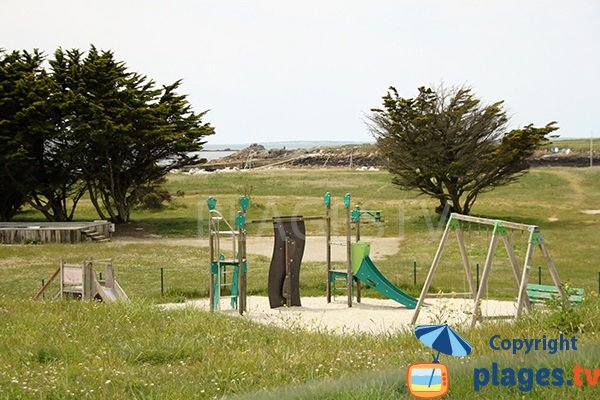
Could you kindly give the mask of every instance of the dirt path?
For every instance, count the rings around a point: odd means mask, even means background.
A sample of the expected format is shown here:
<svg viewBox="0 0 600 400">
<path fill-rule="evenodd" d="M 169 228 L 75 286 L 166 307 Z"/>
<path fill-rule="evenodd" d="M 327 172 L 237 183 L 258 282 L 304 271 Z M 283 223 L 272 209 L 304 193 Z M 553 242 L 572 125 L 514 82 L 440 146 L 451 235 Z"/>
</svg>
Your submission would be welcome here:
<svg viewBox="0 0 600 400">
<path fill-rule="evenodd" d="M 573 196 L 573 203 L 577 204 L 577 208 L 581 204 L 585 203 L 586 197 L 584 186 L 583 178 L 580 176 L 569 171 L 558 169 L 552 169 L 551 173 L 567 181 L 569 186 L 569 190 Z"/>
<path fill-rule="evenodd" d="M 161 244 L 171 246 L 193 246 L 208 247 L 208 239 L 203 238 L 199 239 L 195 238 L 173 238 L 175 239 L 147 237 L 142 238 L 130 237 L 115 237 L 111 242 L 117 244 Z M 375 260 L 381 259 L 396 254 L 399 250 L 401 238 L 397 237 L 363 237 L 363 240 L 371 242 L 371 258 Z M 313 262 L 318 261 L 324 261 L 326 256 L 325 236 L 311 236 L 307 238 L 303 261 Z M 249 254 L 259 255 L 271 258 L 273 250 L 273 237 L 247 237 L 247 250 Z M 345 261 L 346 257 L 346 250 L 345 246 L 332 246 L 332 261 Z M 332 241 L 340 242 L 345 240 L 345 237 L 332 237 Z M 230 246 L 225 240 L 221 242 L 221 247 Z"/>
</svg>

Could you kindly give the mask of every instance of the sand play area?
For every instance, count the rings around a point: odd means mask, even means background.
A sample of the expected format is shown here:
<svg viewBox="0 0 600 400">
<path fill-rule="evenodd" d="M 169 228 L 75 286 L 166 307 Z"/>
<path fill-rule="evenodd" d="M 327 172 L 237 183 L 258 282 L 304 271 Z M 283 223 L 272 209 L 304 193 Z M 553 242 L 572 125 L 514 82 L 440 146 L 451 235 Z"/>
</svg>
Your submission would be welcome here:
<svg viewBox="0 0 600 400">
<path fill-rule="evenodd" d="M 325 297 L 302 297 L 302 307 L 270 309 L 267 297 L 248 296 L 248 312 L 244 317 L 260 323 L 269 324 L 285 328 L 297 328 L 315 331 L 326 331 L 339 334 L 366 333 L 371 334 L 384 334 L 410 328 L 410 323 L 414 312 L 391 300 L 363 298 L 361 303 L 354 303 L 352 308 L 348 308 L 345 297 L 338 296 L 335 300 L 328 304 Z M 461 299 L 428 299 L 419 316 L 418 324 L 434 324 L 447 323 L 457 325 L 470 323 L 473 304 L 473 300 Z M 515 302 L 507 301 L 485 300 L 482 305 L 483 315 L 515 315 Z M 181 303 L 161 305 L 166 309 L 176 309 L 188 307 L 209 310 L 208 298 Z M 222 312 L 228 315 L 240 317 L 237 310 L 232 310 L 229 305 L 229 298 L 223 298 L 221 305 Z"/>
</svg>

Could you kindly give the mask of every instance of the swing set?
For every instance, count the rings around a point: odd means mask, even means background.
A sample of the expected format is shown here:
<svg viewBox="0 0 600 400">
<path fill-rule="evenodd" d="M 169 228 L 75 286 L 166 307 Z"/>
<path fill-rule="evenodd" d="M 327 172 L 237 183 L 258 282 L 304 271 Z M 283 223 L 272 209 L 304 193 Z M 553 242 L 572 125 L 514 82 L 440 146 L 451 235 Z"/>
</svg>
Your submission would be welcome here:
<svg viewBox="0 0 600 400">
<path fill-rule="evenodd" d="M 469 289 L 466 295 L 473 298 L 472 327 L 484 318 L 511 318 L 518 319 L 522 314 L 524 308 L 531 309 L 531 303 L 527 288 L 532 261 L 535 247 L 539 248 L 546 263 L 554 284 L 556 294 L 562 297 L 566 304 L 569 304 L 569 298 L 564 287 L 561 282 L 555 265 L 545 245 L 542 235 L 538 226 L 470 216 L 452 213 L 449 218 L 417 303 L 412 320 L 413 326 L 417 321 L 420 310 L 427 297 L 450 297 L 443 294 L 429 294 L 428 292 L 434 275 L 439 266 L 442 255 L 448 241 L 451 232 L 455 233 Z M 514 315 L 494 316 L 483 316 L 481 310 L 482 297 L 485 292 L 490 274 L 494 255 L 499 241 L 503 243 L 513 271 L 514 278 L 519 288 L 516 309 Z M 475 285 L 465 245 L 463 225 L 466 223 L 494 227 L 489 246 L 479 287 Z M 508 231 L 523 231 L 529 233 L 527 248 L 522 269 L 519 267 Z"/>
</svg>

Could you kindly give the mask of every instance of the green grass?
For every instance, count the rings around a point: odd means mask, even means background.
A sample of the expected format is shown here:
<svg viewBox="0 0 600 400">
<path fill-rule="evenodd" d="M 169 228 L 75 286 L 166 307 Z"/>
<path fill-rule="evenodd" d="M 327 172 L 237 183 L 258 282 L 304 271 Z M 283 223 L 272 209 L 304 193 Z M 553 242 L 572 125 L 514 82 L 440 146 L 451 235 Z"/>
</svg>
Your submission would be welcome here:
<svg viewBox="0 0 600 400">
<path fill-rule="evenodd" d="M 261 326 L 250 321 L 189 310 L 163 312 L 154 304 L 208 296 L 208 250 L 193 244 L 160 243 L 115 243 L 86 243 L 75 245 L 0 245 L 0 398 L 144 398 L 215 398 L 240 395 L 246 398 L 333 399 L 386 399 L 407 398 L 404 374 L 407 363 L 429 360 L 430 354 L 409 332 L 341 337 L 329 334 Z M 587 215 L 580 211 L 600 208 L 600 169 L 536 168 L 511 185 L 481 195 L 472 213 L 539 225 L 562 279 L 572 286 L 585 288 L 590 298 L 578 308 L 564 310 L 557 306 L 552 313 L 537 313 L 514 324 L 486 324 L 464 334 L 477 349 L 467 360 L 442 360 L 450 366 L 452 383 L 449 398 L 521 398 L 518 389 L 488 387 L 477 396 L 473 391 L 473 369 L 495 361 L 518 368 L 546 366 L 571 368 L 574 362 L 597 368 L 600 302 L 593 292 L 598 290 L 599 215 Z M 135 211 L 132 218 L 147 231 L 170 237 L 207 237 L 205 198 L 214 194 L 227 218 L 235 214 L 238 195 L 249 190 L 253 199 L 248 218 L 265 218 L 274 215 L 323 214 L 322 194 L 331 190 L 334 202 L 334 232 L 344 234 L 342 195 L 351 191 L 355 204 L 384 211 L 385 223 L 364 225 L 362 235 L 401 237 L 400 251 L 376 264 L 397 286 L 418 295 L 441 235 L 433 209 L 435 202 L 395 188 L 386 172 L 362 172 L 338 170 L 314 171 L 285 170 L 169 177 L 166 186 L 173 194 L 178 190 L 186 193 L 161 212 Z M 60 258 L 77 263 L 88 257 L 114 258 L 117 279 L 133 301 L 126 305 L 28 300 L 57 266 Z M 490 350 L 487 341 L 495 332 L 507 337 L 555 337 L 561 332 L 577 335 L 583 345 L 579 352 L 549 356 L 501 357 Z M 451 241 L 431 290 L 463 291 L 465 287 L 457 246 Z M 516 288 L 503 249 L 498 247 L 488 292 L 489 298 L 515 298 Z M 324 296 L 323 262 L 303 263 L 301 279 L 301 295 Z M 483 264 L 491 231 L 467 225 L 466 234 L 470 262 Z M 265 296 L 269 259 L 250 255 L 249 292 Z M 536 388 L 526 396 L 539 399 L 594 398 L 592 389 Z M 523 258 L 527 238 L 519 233 L 511 234 L 518 258 Z M 81 220 L 94 218 L 92 206 L 84 199 L 76 217 Z M 270 225 L 251 226 L 249 235 L 272 235 Z M 321 223 L 308 223 L 309 234 L 324 234 Z M 537 265 L 543 265 L 541 255 L 535 255 L 531 280 L 537 281 Z M 29 210 L 18 218 L 33 221 L 41 216 Z M 412 286 L 412 261 L 417 261 L 417 287 Z M 163 267 L 165 296 L 160 295 L 160 272 Z M 541 283 L 550 283 L 546 269 Z M 368 289 L 366 296 L 378 296 Z"/>
<path fill-rule="evenodd" d="M 545 147 L 558 147 L 561 149 L 565 148 L 569 148 L 575 151 L 590 151 L 590 138 L 585 139 L 562 139 L 554 140 L 551 144 Z M 594 143 L 594 147 L 596 147 L 597 139 L 592 139 Z"/>
<path fill-rule="evenodd" d="M 99 399 L 126 398 L 218 398 L 222 395 L 243 395 L 250 398 L 337 399 L 390 399 L 407 397 L 403 374 L 407 363 L 430 361 L 431 354 L 409 332 L 391 333 L 379 336 L 364 335 L 342 336 L 304 331 L 297 328 L 281 329 L 260 325 L 247 320 L 194 310 L 162 311 L 143 301 L 108 306 L 94 303 L 19 300 L 2 295 L 0 302 L 0 397 L 13 399 L 24 398 L 82 398 Z M 465 361 L 441 358 L 450 367 L 452 398 L 473 398 L 473 368 L 489 367 L 494 360 L 503 366 L 540 368 L 544 366 L 571 369 L 576 361 L 586 367 L 596 367 L 599 353 L 597 342 L 600 302 L 594 298 L 573 311 L 569 318 L 579 322 L 573 326 L 563 323 L 564 312 L 557 311 L 551 314 L 536 314 L 515 324 L 485 325 L 463 334 L 474 344 L 475 353 Z M 579 351 L 551 356 L 535 355 L 515 356 L 493 353 L 486 342 L 493 333 L 507 337 L 539 337 L 542 333 L 555 338 L 561 330 L 567 335 L 578 334 Z M 568 398 L 573 389 L 565 388 L 536 389 L 530 394 L 532 398 Z M 486 399 L 518 395 L 518 389 L 485 387 Z M 289 388 L 277 388 L 283 385 L 293 385 Z M 583 393 L 594 393 L 588 388 Z"/>
</svg>

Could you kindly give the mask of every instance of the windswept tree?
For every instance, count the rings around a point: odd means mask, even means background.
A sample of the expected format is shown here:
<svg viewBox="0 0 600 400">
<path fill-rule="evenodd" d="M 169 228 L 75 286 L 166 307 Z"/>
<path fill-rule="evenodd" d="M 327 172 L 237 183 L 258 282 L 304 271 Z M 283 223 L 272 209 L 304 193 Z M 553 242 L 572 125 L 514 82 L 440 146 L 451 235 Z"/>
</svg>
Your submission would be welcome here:
<svg viewBox="0 0 600 400">
<path fill-rule="evenodd" d="M 387 161 L 387 167 L 393 176 L 393 183 L 404 189 L 414 189 L 439 200 L 440 204 L 436 211 L 441 214 L 444 210 L 468 214 L 480 193 L 511 182 L 527 171 L 530 166 L 529 157 L 548 140 L 547 136 L 558 128 L 553 121 L 542 127 L 535 127 L 531 124 L 519 129 L 508 130 L 508 118 L 502 101 L 484 106 L 468 87 L 441 88 L 436 89 L 421 87 L 416 98 L 401 98 L 395 88 L 391 87 L 383 98 L 383 107 L 372 109 L 369 126 L 377 141 L 378 150 Z"/>
<path fill-rule="evenodd" d="M 74 111 L 69 123 L 72 134 L 80 144 L 82 177 L 88 188 L 91 200 L 100 216 L 118 223 L 129 221 L 131 211 L 144 195 L 172 169 L 200 161 L 192 153 L 201 150 L 204 143 L 201 139 L 214 133 L 212 126 L 202 122 L 205 112 L 195 113 L 185 95 L 177 94 L 181 81 L 157 88 L 155 82 L 142 75 L 128 71 L 125 62 L 116 61 L 111 51 L 98 51 L 93 45 L 81 63 L 74 81 L 76 95 L 71 106 Z"/>
<path fill-rule="evenodd" d="M 204 137 L 213 133 L 213 127 L 201 121 L 206 112 L 195 113 L 185 95 L 177 94 L 181 81 L 160 87 L 143 75 L 129 71 L 124 62 L 116 61 L 111 51 L 98 51 L 93 45 L 86 54 L 78 49 L 66 50 L 58 49 L 49 63 L 49 70 L 44 69 L 45 57 L 39 52 L 0 52 L 0 178 L 4 190 L 0 199 L 0 220 L 9 220 L 26 201 L 42 213 L 49 221 L 70 221 L 79 201 L 87 191 L 100 217 L 117 222 L 128 222 L 132 209 L 148 191 L 155 190 L 169 170 L 200 161 L 193 153 L 201 150 Z"/>
</svg>

